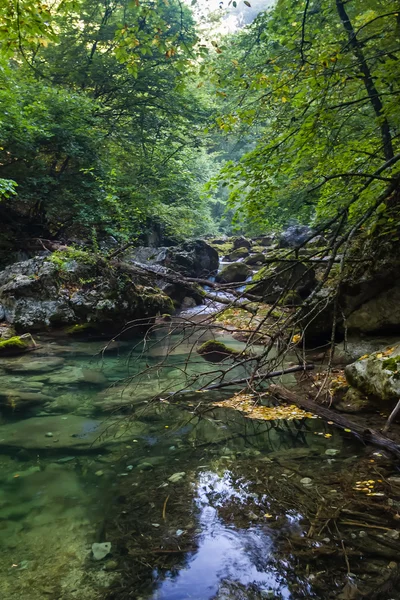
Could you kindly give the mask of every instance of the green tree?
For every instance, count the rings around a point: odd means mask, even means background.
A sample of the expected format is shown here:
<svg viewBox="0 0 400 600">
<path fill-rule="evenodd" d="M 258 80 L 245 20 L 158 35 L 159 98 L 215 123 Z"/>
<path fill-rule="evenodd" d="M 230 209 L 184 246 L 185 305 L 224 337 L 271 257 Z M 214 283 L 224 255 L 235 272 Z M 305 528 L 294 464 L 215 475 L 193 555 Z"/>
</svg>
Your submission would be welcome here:
<svg viewBox="0 0 400 600">
<path fill-rule="evenodd" d="M 326 220 L 347 211 L 350 219 L 356 218 L 375 203 L 380 194 L 398 178 L 399 142 L 399 17 L 397 1 L 362 0 L 346 3 L 340 1 L 280 0 L 272 11 L 261 14 L 250 27 L 225 42 L 226 50 L 214 60 L 213 82 L 216 92 L 222 99 L 223 114 L 218 117 L 217 124 L 224 132 L 235 132 L 251 126 L 257 140 L 256 146 L 238 161 L 229 163 L 222 172 L 231 191 L 230 202 L 238 214 L 262 227 L 286 223 L 293 215 L 305 220 L 312 218 Z"/>
</svg>

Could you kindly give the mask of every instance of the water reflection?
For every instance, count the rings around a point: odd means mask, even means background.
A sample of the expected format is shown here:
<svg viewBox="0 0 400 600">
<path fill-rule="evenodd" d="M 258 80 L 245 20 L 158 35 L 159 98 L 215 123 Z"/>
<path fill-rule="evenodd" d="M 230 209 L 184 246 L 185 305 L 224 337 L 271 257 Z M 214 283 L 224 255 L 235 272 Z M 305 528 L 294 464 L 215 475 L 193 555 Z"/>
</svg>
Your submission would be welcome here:
<svg viewBox="0 0 400 600">
<path fill-rule="evenodd" d="M 199 510 L 198 525 L 201 531 L 198 541 L 198 548 L 186 565 L 175 578 L 168 574 L 158 590 L 154 593 L 153 598 L 159 600 L 184 600 L 188 598 L 206 600 L 221 596 L 233 585 L 243 589 L 249 588 L 270 594 L 278 593 L 283 600 L 291 597 L 286 585 L 281 585 L 279 575 L 268 565 L 271 547 L 273 543 L 267 532 L 255 527 L 240 529 L 227 526 L 219 516 L 217 507 L 234 498 L 245 504 L 248 495 L 244 490 L 236 490 L 231 482 L 230 472 L 226 471 L 222 477 L 211 471 L 200 472 L 194 501 Z"/>
</svg>

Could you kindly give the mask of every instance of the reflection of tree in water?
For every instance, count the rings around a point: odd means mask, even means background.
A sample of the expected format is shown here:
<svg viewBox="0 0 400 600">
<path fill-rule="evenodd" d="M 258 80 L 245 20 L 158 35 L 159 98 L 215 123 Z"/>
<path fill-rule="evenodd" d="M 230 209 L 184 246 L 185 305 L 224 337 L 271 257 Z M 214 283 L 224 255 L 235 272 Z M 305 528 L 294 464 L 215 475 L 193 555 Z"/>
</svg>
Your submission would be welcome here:
<svg viewBox="0 0 400 600">
<path fill-rule="evenodd" d="M 334 441 L 335 448 L 342 448 L 343 458 L 330 459 L 324 452 L 327 442 L 323 436 L 315 435 L 314 428 L 323 434 L 325 425 L 321 420 L 282 423 L 251 420 L 232 410 L 212 407 L 201 408 L 165 405 L 160 418 L 160 431 L 166 422 L 174 423 L 151 451 L 164 457 L 151 471 L 135 471 L 134 480 L 122 478 L 106 523 L 107 536 L 115 549 L 122 576 L 106 596 L 108 600 L 124 600 L 141 596 L 168 599 L 185 597 L 168 593 L 168 589 L 191 577 L 207 547 L 214 554 L 226 540 L 226 531 L 232 537 L 234 549 L 242 548 L 237 564 L 237 578 L 233 570 L 228 578 L 222 569 L 210 595 L 196 595 L 197 586 L 193 585 L 193 598 L 226 600 L 265 597 L 266 589 L 260 582 L 265 573 L 276 599 L 339 598 L 341 593 L 349 594 L 348 570 L 362 578 L 361 592 L 369 594 L 375 587 L 378 591 L 388 575 L 395 583 L 396 571 L 387 570 L 387 563 L 398 555 L 400 543 L 367 528 L 374 525 L 388 529 L 393 526 L 393 513 L 378 500 L 362 496 L 353 489 L 355 480 L 371 478 L 370 456 L 353 456 L 361 450 L 339 436 Z M 369 536 L 359 537 L 360 528 L 347 524 L 355 521 L 364 522 Z M 186 476 L 176 483 L 165 485 L 174 472 L 185 472 Z M 250 573 L 254 569 L 256 579 L 241 580 L 246 564 Z M 204 520 L 204 510 L 216 513 L 210 525 Z M 387 476 L 390 462 L 379 467 L 383 477 Z M 309 488 L 300 482 L 307 477 L 313 481 Z M 137 455 L 137 463 L 146 459 L 143 448 L 142 456 Z M 176 444 L 176 453 L 167 451 L 171 444 Z M 385 596 L 365 596 L 384 600 Z M 216 545 L 208 543 L 214 538 Z"/>
</svg>

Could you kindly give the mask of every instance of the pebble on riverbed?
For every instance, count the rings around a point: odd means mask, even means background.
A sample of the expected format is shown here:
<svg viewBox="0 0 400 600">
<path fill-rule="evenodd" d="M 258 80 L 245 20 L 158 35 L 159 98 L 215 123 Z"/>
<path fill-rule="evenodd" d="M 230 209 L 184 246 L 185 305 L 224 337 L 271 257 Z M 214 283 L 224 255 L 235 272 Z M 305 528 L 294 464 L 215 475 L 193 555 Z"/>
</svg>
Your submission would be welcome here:
<svg viewBox="0 0 400 600">
<path fill-rule="evenodd" d="M 112 546 L 110 542 L 105 542 L 101 543 L 93 543 L 92 546 L 93 559 L 98 561 L 103 559 L 104 558 L 111 552 L 111 548 Z"/>
</svg>

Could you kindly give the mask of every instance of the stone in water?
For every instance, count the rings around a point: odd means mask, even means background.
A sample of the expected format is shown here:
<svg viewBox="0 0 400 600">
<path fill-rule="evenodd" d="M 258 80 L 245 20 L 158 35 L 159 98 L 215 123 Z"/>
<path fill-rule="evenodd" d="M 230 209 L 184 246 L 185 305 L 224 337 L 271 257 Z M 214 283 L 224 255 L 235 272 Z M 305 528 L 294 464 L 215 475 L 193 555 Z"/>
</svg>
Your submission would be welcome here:
<svg viewBox="0 0 400 600">
<path fill-rule="evenodd" d="M 184 477 L 185 477 L 185 472 L 180 472 L 174 474 L 168 478 L 168 481 L 172 483 L 175 483 L 179 481 Z"/>
<path fill-rule="evenodd" d="M 110 553 L 111 549 L 111 543 L 109 542 L 106 542 L 102 543 L 94 543 L 92 544 L 92 548 L 93 558 L 96 560 L 101 560 L 107 556 Z"/>
</svg>

